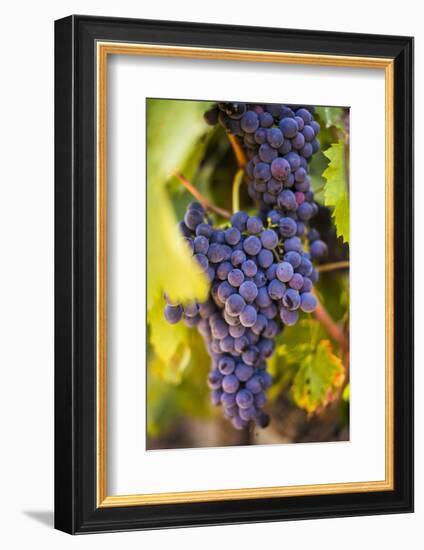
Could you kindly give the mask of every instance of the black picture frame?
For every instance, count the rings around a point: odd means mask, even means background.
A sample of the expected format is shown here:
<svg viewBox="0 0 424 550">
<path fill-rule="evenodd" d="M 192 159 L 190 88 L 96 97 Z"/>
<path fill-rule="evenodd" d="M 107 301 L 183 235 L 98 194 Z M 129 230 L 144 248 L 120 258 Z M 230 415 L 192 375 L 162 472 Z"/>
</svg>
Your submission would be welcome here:
<svg viewBox="0 0 424 550">
<path fill-rule="evenodd" d="M 284 29 L 168 22 L 73 15 L 55 22 L 55 527 L 71 534 L 144 529 L 395 513 L 413 511 L 413 39 L 409 37 L 371 35 Z M 394 490 L 369 492 L 139 506 L 97 507 L 96 454 L 96 159 L 95 45 L 98 40 L 307 53 L 327 55 L 389 58 L 394 60 L 394 317 Z"/>
</svg>

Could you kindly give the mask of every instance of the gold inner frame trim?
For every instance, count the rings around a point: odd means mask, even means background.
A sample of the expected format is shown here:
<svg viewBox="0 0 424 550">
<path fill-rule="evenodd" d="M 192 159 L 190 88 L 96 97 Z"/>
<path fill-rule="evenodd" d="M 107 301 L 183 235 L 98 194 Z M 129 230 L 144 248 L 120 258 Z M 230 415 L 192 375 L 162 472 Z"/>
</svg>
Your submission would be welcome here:
<svg viewBox="0 0 424 550">
<path fill-rule="evenodd" d="M 97 245 L 97 402 L 97 507 L 112 507 L 230 500 L 366 492 L 394 490 L 394 485 L 394 374 L 393 370 L 394 344 L 394 204 L 393 118 L 394 110 L 394 60 L 389 58 L 357 57 L 228 49 L 190 47 L 97 41 L 96 45 L 97 65 Z M 107 492 L 107 103 L 107 64 L 109 55 L 128 55 L 256 62 L 359 68 L 385 69 L 385 123 L 386 127 L 385 164 L 386 191 L 385 198 L 386 228 L 385 258 L 386 272 L 386 327 L 385 412 L 385 479 L 380 481 L 370 481 L 235 489 L 109 496 Z"/>
</svg>

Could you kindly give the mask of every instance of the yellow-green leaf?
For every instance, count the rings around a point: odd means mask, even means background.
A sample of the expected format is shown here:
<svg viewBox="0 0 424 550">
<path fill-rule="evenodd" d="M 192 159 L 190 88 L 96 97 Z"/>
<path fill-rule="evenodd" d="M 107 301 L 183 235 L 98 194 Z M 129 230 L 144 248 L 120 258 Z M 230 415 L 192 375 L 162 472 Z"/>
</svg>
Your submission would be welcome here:
<svg viewBox="0 0 424 550">
<path fill-rule="evenodd" d="M 292 395 L 295 402 L 298 406 L 304 409 L 310 414 L 325 406 L 333 400 L 338 389 L 342 386 L 345 376 L 345 370 L 340 358 L 336 356 L 333 352 L 332 346 L 329 340 L 321 340 L 313 353 L 307 354 L 304 358 L 296 375 L 292 389 Z"/>
<path fill-rule="evenodd" d="M 148 288 L 147 298 L 149 311 L 165 290 L 173 300 L 184 302 L 195 299 L 205 300 L 208 290 L 208 282 L 183 244 L 176 228 L 177 222 L 170 198 L 166 189 L 166 183 L 174 171 L 181 168 L 185 163 L 197 141 L 208 130 L 203 118 L 203 113 L 208 107 L 208 103 L 189 101 L 150 99 L 147 102 L 147 165 L 148 209 L 147 215 L 148 223 L 148 252 L 147 256 Z"/>
<path fill-rule="evenodd" d="M 340 142 L 333 144 L 330 148 L 323 152 L 330 162 L 327 168 L 323 173 L 323 177 L 327 180 L 324 189 L 324 204 L 333 208 L 333 216 L 335 223 L 338 236 L 343 238 L 345 242 L 349 243 L 349 226 L 350 222 L 349 211 L 349 201 L 348 190 L 346 178 L 347 169 L 345 156 L 346 154 L 346 144 L 342 139 Z"/>
</svg>

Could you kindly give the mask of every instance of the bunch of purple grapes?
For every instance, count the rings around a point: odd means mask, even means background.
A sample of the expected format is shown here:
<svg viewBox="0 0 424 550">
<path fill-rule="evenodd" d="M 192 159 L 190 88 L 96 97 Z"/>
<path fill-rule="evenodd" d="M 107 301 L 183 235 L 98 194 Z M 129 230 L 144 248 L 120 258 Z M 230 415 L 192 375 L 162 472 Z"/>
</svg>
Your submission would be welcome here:
<svg viewBox="0 0 424 550">
<path fill-rule="evenodd" d="M 309 106 L 300 106 L 276 104 L 254 104 L 225 102 L 219 103 L 205 114 L 206 121 L 212 125 L 219 123 L 230 133 L 237 137 L 248 158 L 245 171 L 248 184 L 249 196 L 258 203 L 260 211 L 264 217 L 272 209 L 297 222 L 297 236 L 302 237 L 308 230 L 307 224 L 319 210 L 314 200 L 309 173 L 309 163 L 313 154 L 317 152 L 320 146 L 317 137 L 321 127 L 314 117 L 314 108 Z M 312 258 L 318 259 L 326 255 L 327 248 L 314 231 L 312 238 L 308 235 L 310 242 L 320 241 L 310 248 Z"/>
<path fill-rule="evenodd" d="M 212 227 L 202 206 L 198 203 L 191 203 L 179 227 L 182 236 L 200 268 L 209 278 L 211 285 L 209 298 L 205 303 L 175 304 L 166 295 L 165 317 L 171 324 L 183 320 L 190 327 L 196 327 L 205 340 L 211 359 L 211 369 L 208 379 L 213 404 L 222 406 L 225 414 L 236 429 L 244 429 L 252 420 L 262 428 L 269 424 L 269 416 L 262 410 L 266 401 L 265 392 L 272 382 L 266 361 L 274 351 L 274 339 L 284 326 L 296 324 L 300 311 L 311 312 L 316 308 L 316 299 L 311 290 L 318 276 L 308 253 L 304 251 L 295 220 L 276 210 L 268 214 L 265 221 L 260 217 L 248 215 L 241 211 L 234 214 L 228 227 L 221 229 Z"/>
</svg>

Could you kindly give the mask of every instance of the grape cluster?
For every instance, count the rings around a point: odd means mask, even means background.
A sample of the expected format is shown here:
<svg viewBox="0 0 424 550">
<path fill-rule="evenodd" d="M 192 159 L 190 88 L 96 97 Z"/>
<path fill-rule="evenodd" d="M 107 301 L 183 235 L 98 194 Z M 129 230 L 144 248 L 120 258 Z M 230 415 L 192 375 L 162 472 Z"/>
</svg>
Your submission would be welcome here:
<svg viewBox="0 0 424 550">
<path fill-rule="evenodd" d="M 236 136 L 244 150 L 248 159 L 245 171 L 248 184 L 249 196 L 259 204 L 260 211 L 265 217 L 270 209 L 274 209 L 297 222 L 297 236 L 302 237 L 307 229 L 306 225 L 318 211 L 311 188 L 309 165 L 312 155 L 318 151 L 320 146 L 317 137 L 321 127 L 314 117 L 314 107 L 274 104 L 264 104 L 228 103 L 219 103 L 205 114 L 206 121 L 210 124 L 220 123 L 228 132 Z M 317 259 L 326 255 L 327 247 L 317 236 L 320 244 L 315 244 L 311 251 L 312 257 Z"/>
<path fill-rule="evenodd" d="M 297 234 L 297 221 L 277 211 L 269 212 L 265 222 L 259 216 L 249 216 L 244 212 L 235 212 L 227 228 L 213 228 L 203 208 L 199 203 L 190 203 L 179 229 L 201 270 L 207 274 L 211 284 L 210 296 L 205 303 L 175 304 L 166 295 L 165 317 L 171 324 L 182 320 L 190 327 L 196 327 L 205 340 L 212 362 L 208 380 L 213 405 L 222 405 L 224 412 L 236 429 L 243 429 L 252 421 L 265 428 L 270 419 L 262 409 L 266 401 L 265 391 L 273 380 L 266 369 L 266 360 L 274 351 L 274 339 L 285 325 L 294 325 L 298 319 L 299 311 L 312 312 L 316 306 L 316 299 L 311 290 L 317 276 L 309 255 L 303 249 L 302 242 Z"/>
</svg>

